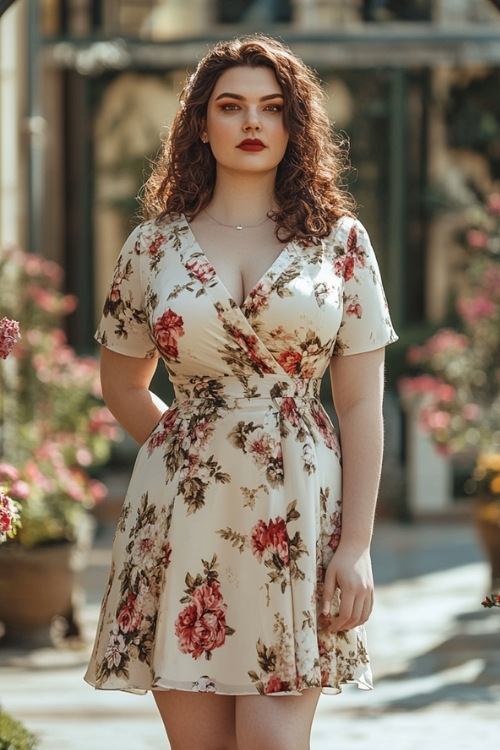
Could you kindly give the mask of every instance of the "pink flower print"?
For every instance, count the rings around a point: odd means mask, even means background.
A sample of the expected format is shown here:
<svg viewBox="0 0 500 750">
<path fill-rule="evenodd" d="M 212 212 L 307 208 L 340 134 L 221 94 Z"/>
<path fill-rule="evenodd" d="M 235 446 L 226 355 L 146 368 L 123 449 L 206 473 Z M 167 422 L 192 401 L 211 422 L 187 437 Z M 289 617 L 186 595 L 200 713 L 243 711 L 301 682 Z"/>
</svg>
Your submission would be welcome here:
<svg viewBox="0 0 500 750">
<path fill-rule="evenodd" d="M 280 407 L 280 410 L 284 418 L 294 426 L 299 426 L 300 422 L 299 415 L 297 410 L 297 406 L 294 398 L 290 397 L 287 397 L 282 400 Z"/>
<path fill-rule="evenodd" d="M 160 540 L 158 532 L 152 524 L 146 524 L 138 533 L 133 544 L 132 555 L 135 563 L 144 568 L 149 568 L 155 565 L 157 559 L 161 554 Z"/>
<path fill-rule="evenodd" d="M 230 326 L 228 331 L 234 338 L 236 342 L 241 348 L 256 365 L 260 371 L 266 374 L 273 374 L 273 369 L 269 367 L 256 351 L 257 345 L 257 338 L 253 335 L 246 335 L 233 326 Z"/>
<path fill-rule="evenodd" d="M 124 633 L 129 633 L 139 629 L 142 622 L 142 614 L 137 605 L 137 597 L 132 593 L 128 593 L 127 602 L 118 615 L 117 622 L 119 630 Z"/>
<path fill-rule="evenodd" d="M 207 261 L 199 258 L 193 258 L 185 263 L 186 268 L 195 275 L 198 280 L 203 284 L 213 279 L 216 274 L 215 270 L 211 264 Z"/>
<path fill-rule="evenodd" d="M 273 458 L 281 459 L 281 447 L 279 443 L 272 438 L 270 434 L 263 430 L 256 430 L 253 435 L 248 441 L 246 446 L 246 450 L 253 455 L 254 460 L 259 464 L 266 467 Z"/>
<path fill-rule="evenodd" d="M 153 334 L 158 345 L 159 350 L 168 358 L 176 359 L 178 355 L 178 339 L 184 335 L 183 318 L 172 310 L 168 309 L 155 323 L 153 329 Z"/>
<path fill-rule="evenodd" d="M 274 694 L 284 692 L 289 692 L 289 686 L 288 682 L 282 682 L 278 675 L 273 674 L 270 677 L 265 686 L 265 694 Z"/>
<path fill-rule="evenodd" d="M 340 448 L 336 433 L 325 412 L 320 408 L 315 408 L 314 406 L 310 409 L 315 423 L 323 439 L 326 446 L 337 453 L 339 452 Z"/>
<path fill-rule="evenodd" d="M 288 538 L 286 524 L 283 518 L 277 517 L 274 521 L 270 520 L 267 531 L 268 541 L 267 548 L 273 555 L 275 552 L 287 567 L 289 563 Z"/>
<path fill-rule="evenodd" d="M 357 296 L 355 296 L 349 303 L 346 308 L 346 314 L 350 316 L 355 316 L 360 320 L 362 316 L 362 307 Z"/>
<path fill-rule="evenodd" d="M 167 410 L 162 417 L 160 423 L 162 428 L 160 431 L 154 430 L 151 436 L 148 440 L 148 452 L 151 456 L 152 451 L 156 448 L 164 445 L 168 437 L 174 426 L 178 416 L 178 408 L 172 407 Z"/>
<path fill-rule="evenodd" d="M 343 269 L 344 279 L 346 282 L 354 277 L 354 273 L 355 263 L 354 258 L 348 256 L 344 258 Z"/>
<path fill-rule="evenodd" d="M 355 227 L 353 226 L 350 231 L 349 236 L 347 242 L 347 255 L 353 258 L 356 264 L 361 267 L 365 267 L 365 252 L 362 246 L 357 244 L 358 242 L 357 231 Z"/>
<path fill-rule="evenodd" d="M 253 527 L 251 535 L 251 546 L 252 552 L 257 558 L 260 563 L 267 548 L 267 526 L 263 520 L 259 520 L 257 524 Z"/>
<path fill-rule="evenodd" d="M 283 518 L 278 516 L 274 521 L 271 518 L 268 525 L 263 520 L 259 520 L 252 530 L 251 535 L 251 546 L 252 552 L 260 563 L 266 557 L 271 557 L 277 553 L 284 566 L 288 566 L 289 562 L 288 539 L 286 524 Z"/>
<path fill-rule="evenodd" d="M 301 353 L 295 350 L 290 349 L 280 353 L 276 359 L 285 372 L 290 375 L 295 375 L 300 373 L 302 357 Z"/>
<path fill-rule="evenodd" d="M 196 660 L 204 653 L 208 656 L 212 650 L 223 645 L 226 637 L 226 623 L 225 612 L 227 607 L 223 601 L 219 583 L 214 580 L 197 587 L 192 594 L 191 602 L 180 612 L 175 623 L 175 632 L 178 639 L 178 646 L 181 653 L 189 654 Z"/>
</svg>

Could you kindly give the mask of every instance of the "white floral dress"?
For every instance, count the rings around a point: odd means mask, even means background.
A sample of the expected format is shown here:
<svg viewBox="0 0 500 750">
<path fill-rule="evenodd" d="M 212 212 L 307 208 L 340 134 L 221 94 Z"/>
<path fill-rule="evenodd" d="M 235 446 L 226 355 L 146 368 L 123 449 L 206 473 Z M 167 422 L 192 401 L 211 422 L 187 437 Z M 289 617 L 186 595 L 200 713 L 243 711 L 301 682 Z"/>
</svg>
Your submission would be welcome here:
<svg viewBox="0 0 500 750">
<path fill-rule="evenodd" d="M 175 400 L 140 449 L 116 532 L 111 573 L 105 595 L 94 649 L 85 679 L 97 688 L 142 692 L 152 689 L 174 689 L 232 694 L 296 694 L 312 686 L 335 694 L 347 681 L 371 688 L 371 676 L 363 627 L 332 635 L 321 630 L 321 594 L 324 572 L 338 544 L 341 531 L 341 457 L 336 433 L 318 397 L 320 382 L 332 355 L 347 355 L 374 350 L 395 340 L 375 257 L 363 225 L 351 218 L 341 219 L 328 239 L 315 246 L 290 241 L 238 308 L 198 244 L 183 216 L 174 220 L 144 223 L 131 234 L 120 254 L 96 339 L 117 353 L 143 358 L 162 357 L 175 392 Z"/>
</svg>

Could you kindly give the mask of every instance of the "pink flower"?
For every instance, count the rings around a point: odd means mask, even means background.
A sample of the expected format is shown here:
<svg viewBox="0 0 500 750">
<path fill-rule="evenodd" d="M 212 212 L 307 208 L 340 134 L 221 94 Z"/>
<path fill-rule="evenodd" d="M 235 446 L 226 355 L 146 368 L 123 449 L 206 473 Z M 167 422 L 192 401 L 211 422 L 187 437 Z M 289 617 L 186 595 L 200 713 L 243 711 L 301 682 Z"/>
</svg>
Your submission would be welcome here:
<svg viewBox="0 0 500 750">
<path fill-rule="evenodd" d="M 282 682 L 278 675 L 274 674 L 269 677 L 269 678 L 265 686 L 265 694 L 272 694 L 284 692 L 289 692 L 289 686 L 288 682 Z"/>
<path fill-rule="evenodd" d="M 476 249 L 483 249 L 487 247 L 488 243 L 488 235 L 480 230 L 472 229 L 467 232 L 466 239 L 467 244 L 472 247 Z"/>
<path fill-rule="evenodd" d="M 198 258 L 193 258 L 185 263 L 187 269 L 194 274 L 201 283 L 206 283 L 212 279 L 215 275 L 215 270 L 209 262 Z"/>
<path fill-rule="evenodd" d="M 500 215 L 500 193 L 494 193 L 489 196 L 488 201 L 488 208 L 491 214 L 496 215 Z"/>
<path fill-rule="evenodd" d="M 0 491 L 0 541 L 2 541 L 2 536 L 6 534 L 11 534 L 19 522 L 19 516 L 17 507 L 11 498 L 3 492 Z"/>
<path fill-rule="evenodd" d="M 261 519 L 253 528 L 251 534 L 251 546 L 252 552 L 257 558 L 261 563 L 266 553 L 270 556 L 277 554 L 285 566 L 289 564 L 288 536 L 285 520 L 279 516 L 273 521 L 271 518 L 268 525 Z"/>
<path fill-rule="evenodd" d="M 290 397 L 287 397 L 282 400 L 280 407 L 280 410 L 285 419 L 295 426 L 297 426 L 300 424 L 299 415 L 297 410 L 297 406 L 294 398 Z"/>
<path fill-rule="evenodd" d="M 465 322 L 469 324 L 474 323 L 483 318 L 492 318 L 498 313 L 498 305 L 485 294 L 478 294 L 474 297 L 461 300 L 457 303 L 457 310 Z"/>
<path fill-rule="evenodd" d="M 299 373 L 301 364 L 302 357 L 301 353 L 295 350 L 287 350 L 278 354 L 277 360 L 281 367 L 290 375 L 294 375 Z"/>
<path fill-rule="evenodd" d="M 184 335 L 183 318 L 172 310 L 168 309 L 155 323 L 153 329 L 153 333 L 162 354 L 169 358 L 176 359 L 178 355 L 178 339 Z"/>
<path fill-rule="evenodd" d="M 142 615 L 137 606 L 137 598 L 133 593 L 129 593 L 127 599 L 127 604 L 122 609 L 118 615 L 117 620 L 119 630 L 124 633 L 128 633 L 139 629 L 142 622 Z"/>
<path fill-rule="evenodd" d="M 0 322 L 0 357 L 4 359 L 11 353 L 20 336 L 19 325 L 17 321 L 4 317 Z"/>
<path fill-rule="evenodd" d="M 197 659 L 204 653 L 208 654 L 213 650 L 223 645 L 226 637 L 226 625 L 225 612 L 227 607 L 223 601 L 218 581 L 211 581 L 195 588 L 190 602 L 179 614 L 175 623 L 175 632 L 178 639 L 178 646 L 180 651 Z"/>
</svg>

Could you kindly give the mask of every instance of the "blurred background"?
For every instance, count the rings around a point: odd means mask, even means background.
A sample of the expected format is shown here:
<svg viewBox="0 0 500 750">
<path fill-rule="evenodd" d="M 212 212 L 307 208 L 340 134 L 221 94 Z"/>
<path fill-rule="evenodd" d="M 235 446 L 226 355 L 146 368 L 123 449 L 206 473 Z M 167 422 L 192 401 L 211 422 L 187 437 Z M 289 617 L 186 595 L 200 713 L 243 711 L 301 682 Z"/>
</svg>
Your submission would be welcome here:
<svg viewBox="0 0 500 750">
<path fill-rule="evenodd" d="M 387 350 L 386 451 L 374 545 L 375 568 L 379 597 L 370 635 L 381 687 L 370 714 L 357 699 L 347 699 L 347 713 L 336 716 L 354 748 L 381 748 L 398 731 L 398 749 L 447 746 L 474 748 L 490 739 L 499 706 L 498 620 L 481 617 L 480 599 L 500 584 L 500 0 L 0 0 L 0 316 L 20 320 L 22 339 L 7 362 L 0 362 L 0 490 L 21 501 L 22 530 L 0 547 L 0 621 L 7 625 L 7 638 L 1 640 L 0 665 L 9 681 L 0 701 L 43 735 L 46 748 L 114 747 L 137 748 L 137 735 L 147 738 L 154 709 L 109 696 L 96 698 L 80 681 L 108 572 L 111 539 L 136 449 L 110 422 L 99 399 L 94 333 L 119 249 L 140 218 L 137 197 L 177 106 L 181 83 L 214 41 L 262 30 L 283 40 L 318 73 L 326 89 L 332 122 L 350 138 L 352 170 L 349 184 L 376 249 L 399 342 Z M 67 580 L 49 579 L 45 560 L 34 563 L 41 578 L 28 586 L 24 556 L 69 544 L 79 546 L 80 563 L 69 562 Z M 31 621 L 35 591 L 60 592 L 65 584 L 70 592 L 38 621 Z M 330 708 L 319 715 L 314 747 L 331 748 Z M 75 505 L 90 510 L 94 526 L 81 543 L 82 516 L 74 516 Z M 427 710 L 427 720 L 413 734 L 411 712 Z M 163 730 L 157 724 L 149 747 L 163 747 Z M 164 375 L 154 385 L 168 399 Z M 76 689 L 80 713 L 73 714 Z M 13 618 L 15 599 L 21 620 Z M 348 726 L 355 717 L 358 735 Z"/>
<path fill-rule="evenodd" d="M 3 0 L 0 4 L 0 247 L 13 244 L 64 266 L 66 291 L 80 300 L 66 325 L 70 342 L 79 352 L 94 353 L 93 334 L 119 247 L 138 220 L 137 196 L 164 131 L 176 110 L 180 84 L 214 40 L 262 29 L 283 39 L 318 72 L 327 90 L 332 121 L 350 137 L 353 170 L 350 187 L 360 206 L 360 218 L 368 227 L 379 259 L 392 315 L 401 342 L 388 350 L 388 452 L 382 505 L 403 516 L 412 511 L 442 509 L 463 493 L 455 471 L 417 444 L 435 469 L 432 501 L 417 466 L 411 488 L 407 483 L 408 426 L 395 395 L 397 380 L 406 370 L 406 350 L 449 319 L 460 259 L 457 247 L 457 220 L 465 206 L 493 190 L 500 175 L 500 13 L 495 0 L 107 0 Z"/>
</svg>

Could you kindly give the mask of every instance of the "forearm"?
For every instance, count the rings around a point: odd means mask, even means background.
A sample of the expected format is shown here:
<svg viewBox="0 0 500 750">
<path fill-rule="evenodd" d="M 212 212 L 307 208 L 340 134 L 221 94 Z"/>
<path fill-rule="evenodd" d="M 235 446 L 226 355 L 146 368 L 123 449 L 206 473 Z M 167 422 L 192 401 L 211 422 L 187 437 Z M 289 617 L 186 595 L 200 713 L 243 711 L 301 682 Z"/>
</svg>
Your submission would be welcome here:
<svg viewBox="0 0 500 750">
<path fill-rule="evenodd" d="M 144 443 L 168 407 L 153 393 L 146 388 L 136 387 L 131 387 L 105 393 L 105 401 L 108 408 L 121 426 L 140 444 Z"/>
<path fill-rule="evenodd" d="M 101 382 L 104 400 L 108 408 L 122 427 L 140 444 L 144 442 L 158 423 L 167 406 L 154 394 L 150 391 L 149 387 L 157 366 L 157 360 L 137 358 L 121 355 L 102 346 L 101 351 Z"/>
<path fill-rule="evenodd" d="M 369 547 L 372 535 L 375 510 L 379 487 L 383 450 L 383 422 L 381 406 L 376 399 L 363 398 L 356 402 L 339 418 L 340 436 L 342 451 L 342 489 L 343 503 L 341 540 L 362 549 Z"/>
</svg>

